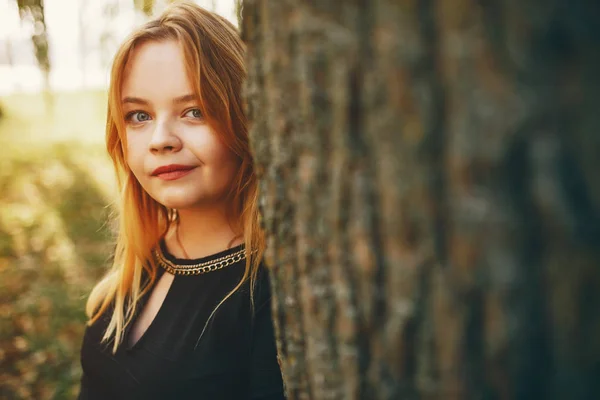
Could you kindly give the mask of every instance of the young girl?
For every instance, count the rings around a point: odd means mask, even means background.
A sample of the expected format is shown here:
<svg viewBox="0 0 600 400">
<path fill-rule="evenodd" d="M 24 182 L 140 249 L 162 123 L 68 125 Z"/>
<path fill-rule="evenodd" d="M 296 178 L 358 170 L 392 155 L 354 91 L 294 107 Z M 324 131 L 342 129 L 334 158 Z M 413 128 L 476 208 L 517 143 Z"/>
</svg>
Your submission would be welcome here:
<svg viewBox="0 0 600 400">
<path fill-rule="evenodd" d="M 261 264 L 264 242 L 260 229 L 257 202 L 257 182 L 248 142 L 247 125 L 240 93 L 245 76 L 244 47 L 234 27 L 223 18 L 191 4 L 178 3 L 131 35 L 119 49 L 112 68 L 107 121 L 107 148 L 116 169 L 121 195 L 119 231 L 113 267 L 92 291 L 87 304 L 88 324 L 82 344 L 81 359 L 83 370 L 79 399 L 284 399 L 283 386 L 277 358 L 271 315 L 269 283 L 266 269 Z"/>
</svg>

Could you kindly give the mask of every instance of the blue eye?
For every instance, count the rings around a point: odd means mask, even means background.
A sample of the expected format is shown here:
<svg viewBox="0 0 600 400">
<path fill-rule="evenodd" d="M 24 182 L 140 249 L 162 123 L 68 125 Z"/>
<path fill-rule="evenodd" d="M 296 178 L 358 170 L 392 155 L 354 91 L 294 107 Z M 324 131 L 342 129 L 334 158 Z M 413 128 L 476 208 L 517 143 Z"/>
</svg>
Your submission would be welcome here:
<svg viewBox="0 0 600 400">
<path fill-rule="evenodd" d="M 185 114 L 186 117 L 190 117 L 196 119 L 201 119 L 202 117 L 202 112 L 198 109 L 192 109 L 188 111 Z"/>
<path fill-rule="evenodd" d="M 150 120 L 150 118 L 149 114 L 141 111 L 135 111 L 128 113 L 126 116 L 126 120 L 135 123 L 139 123 L 144 122 Z"/>
</svg>

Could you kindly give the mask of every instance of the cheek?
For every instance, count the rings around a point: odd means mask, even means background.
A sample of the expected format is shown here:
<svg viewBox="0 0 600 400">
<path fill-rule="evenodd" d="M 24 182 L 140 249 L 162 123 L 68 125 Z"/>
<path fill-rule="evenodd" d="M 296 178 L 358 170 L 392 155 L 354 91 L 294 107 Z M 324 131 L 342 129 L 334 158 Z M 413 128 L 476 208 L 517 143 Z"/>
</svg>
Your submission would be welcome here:
<svg viewBox="0 0 600 400">
<path fill-rule="evenodd" d="M 143 170 L 143 155 L 140 151 L 140 145 L 133 141 L 128 139 L 127 148 L 127 156 L 126 160 L 129 167 L 139 180 L 140 175 Z"/>
<path fill-rule="evenodd" d="M 203 148 L 202 150 L 203 160 L 208 168 L 207 170 L 216 185 L 225 187 L 229 185 L 239 168 L 239 162 L 237 156 L 226 147 L 219 142 L 215 141 L 211 143 L 211 145 Z"/>
<path fill-rule="evenodd" d="M 235 173 L 239 166 L 238 167 L 239 162 L 237 156 L 224 146 L 220 145 L 213 153 L 214 166 L 215 165 L 219 166 L 220 173 L 224 175 L 231 175 Z"/>
<path fill-rule="evenodd" d="M 191 135 L 192 138 L 190 142 L 195 151 L 197 151 L 198 158 L 206 164 L 215 169 L 220 170 L 224 167 L 229 167 L 232 161 L 236 159 L 235 155 L 221 142 L 213 131 L 205 127 L 202 131 L 195 135 Z"/>
</svg>

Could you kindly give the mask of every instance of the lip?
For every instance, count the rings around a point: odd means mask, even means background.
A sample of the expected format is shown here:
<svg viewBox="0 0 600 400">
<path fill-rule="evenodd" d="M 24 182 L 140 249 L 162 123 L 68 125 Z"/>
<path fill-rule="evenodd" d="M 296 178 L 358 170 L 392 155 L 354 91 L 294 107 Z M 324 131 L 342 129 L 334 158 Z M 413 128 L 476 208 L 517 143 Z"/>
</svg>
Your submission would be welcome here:
<svg viewBox="0 0 600 400">
<path fill-rule="evenodd" d="M 193 166 L 176 164 L 169 165 L 163 166 L 157 168 L 152 172 L 152 176 L 155 176 L 165 180 L 172 180 L 180 178 L 190 173 L 190 172 L 197 167 Z"/>
</svg>

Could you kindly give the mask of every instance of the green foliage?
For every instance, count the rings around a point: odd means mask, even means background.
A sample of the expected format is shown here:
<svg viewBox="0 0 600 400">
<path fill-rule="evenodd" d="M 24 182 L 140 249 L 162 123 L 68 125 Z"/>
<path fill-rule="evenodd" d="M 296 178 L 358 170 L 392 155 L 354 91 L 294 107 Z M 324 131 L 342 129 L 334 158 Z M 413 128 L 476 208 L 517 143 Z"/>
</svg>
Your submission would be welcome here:
<svg viewBox="0 0 600 400">
<path fill-rule="evenodd" d="M 98 93 L 76 93 L 65 95 L 58 94 L 54 114 L 43 118 L 43 100 L 36 100 L 34 96 L 12 96 L 5 100 L 7 106 L 6 117 L 0 124 L 0 145 L 4 149 L 0 163 L 0 399 L 73 399 L 77 393 L 81 374 L 79 352 L 85 324 L 84 307 L 86 297 L 94 282 L 100 277 L 111 255 L 111 235 L 107 222 L 112 190 L 112 173 L 110 164 L 100 140 L 92 140 L 79 130 L 85 127 L 101 139 L 103 107 L 87 114 L 77 110 L 95 106 L 95 101 L 105 96 Z M 59 129 L 72 128 L 60 134 Z M 65 122 L 60 117 L 70 116 Z"/>
</svg>

